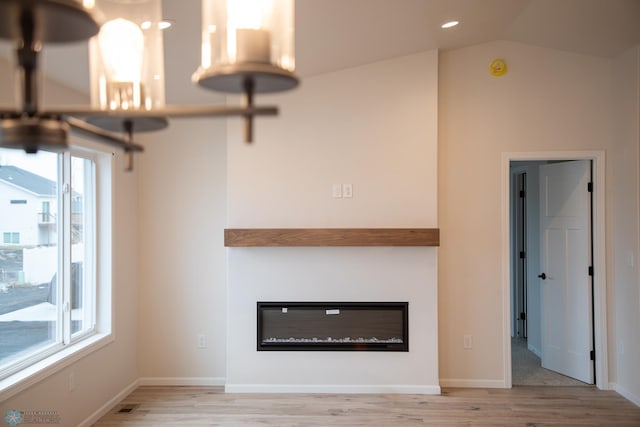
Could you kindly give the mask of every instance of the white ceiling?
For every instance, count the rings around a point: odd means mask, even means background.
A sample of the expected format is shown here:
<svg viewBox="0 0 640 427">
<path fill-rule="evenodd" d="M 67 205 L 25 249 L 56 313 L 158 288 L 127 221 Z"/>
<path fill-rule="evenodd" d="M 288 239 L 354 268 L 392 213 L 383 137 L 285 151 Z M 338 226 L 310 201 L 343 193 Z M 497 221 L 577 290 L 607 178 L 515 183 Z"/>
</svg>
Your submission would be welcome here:
<svg viewBox="0 0 640 427">
<path fill-rule="evenodd" d="M 507 40 L 602 57 L 613 57 L 635 45 L 640 45 L 640 0 L 296 0 L 296 56 L 297 72 L 301 78 L 431 49 L 453 49 L 494 40 Z M 190 76 L 199 64 L 200 18 L 200 0 L 163 0 L 165 17 L 175 20 L 177 24 L 165 33 L 165 51 L 167 103 L 196 103 L 211 102 L 213 94 L 191 85 Z M 71 87 L 88 92 L 88 71 L 86 42 L 72 46 L 45 46 L 44 69 L 49 76 Z M 451 19 L 460 20 L 459 26 L 446 30 L 440 29 L 440 24 Z M 6 42 L 0 53 L 9 54 Z"/>
</svg>

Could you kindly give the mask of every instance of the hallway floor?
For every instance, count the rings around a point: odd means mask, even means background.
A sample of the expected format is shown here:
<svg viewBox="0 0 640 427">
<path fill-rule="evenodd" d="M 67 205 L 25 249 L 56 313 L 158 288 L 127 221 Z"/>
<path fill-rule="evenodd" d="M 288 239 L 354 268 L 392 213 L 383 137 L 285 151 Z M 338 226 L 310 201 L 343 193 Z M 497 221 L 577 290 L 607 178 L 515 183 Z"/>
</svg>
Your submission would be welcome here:
<svg viewBox="0 0 640 427">
<path fill-rule="evenodd" d="M 542 367 L 540 358 L 527 348 L 527 340 L 520 338 L 512 338 L 512 384 L 515 386 L 521 385 L 534 386 L 590 386 L 590 385 L 577 380 L 546 369 Z"/>
</svg>

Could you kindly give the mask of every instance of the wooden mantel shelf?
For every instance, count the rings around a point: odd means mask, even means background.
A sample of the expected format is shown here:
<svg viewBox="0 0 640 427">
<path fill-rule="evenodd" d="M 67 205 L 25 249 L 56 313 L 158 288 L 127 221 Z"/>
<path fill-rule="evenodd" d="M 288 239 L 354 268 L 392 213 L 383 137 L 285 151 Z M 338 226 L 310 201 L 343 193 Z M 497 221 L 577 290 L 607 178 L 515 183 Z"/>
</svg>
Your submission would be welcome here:
<svg viewBox="0 0 640 427">
<path fill-rule="evenodd" d="M 439 246 L 439 229 L 435 228 L 264 228 L 258 229 L 253 228 L 249 229 L 225 229 L 225 247 L 288 247 L 311 246 Z"/>
</svg>

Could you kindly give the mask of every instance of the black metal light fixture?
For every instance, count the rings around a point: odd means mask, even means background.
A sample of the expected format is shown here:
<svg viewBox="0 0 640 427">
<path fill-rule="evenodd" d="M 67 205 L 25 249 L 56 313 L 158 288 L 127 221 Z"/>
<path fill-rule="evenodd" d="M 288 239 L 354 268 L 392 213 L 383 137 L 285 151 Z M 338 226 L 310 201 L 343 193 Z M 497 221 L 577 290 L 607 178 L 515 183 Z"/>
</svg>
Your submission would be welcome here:
<svg viewBox="0 0 640 427">
<path fill-rule="evenodd" d="M 0 0 L 0 37 L 15 42 L 21 96 L 19 109 L 0 107 L 0 147 L 22 149 L 27 152 L 67 150 L 67 132 L 75 131 L 123 149 L 127 157 L 127 169 L 131 169 L 133 152 L 143 152 L 143 147 L 132 140 L 136 132 L 154 131 L 168 127 L 168 117 L 242 117 L 245 121 L 245 140 L 250 143 L 253 138 L 253 117 L 264 115 L 276 115 L 278 111 L 274 106 L 256 107 L 253 102 L 254 94 L 288 90 L 298 85 L 298 79 L 295 74 L 293 0 L 202 0 L 202 63 L 191 79 L 204 88 L 229 93 L 245 94 L 245 105 L 238 107 L 165 105 L 161 0 Z M 44 110 L 39 106 L 38 61 L 43 44 L 76 42 L 90 40 L 91 107 L 77 109 L 62 108 Z"/>
</svg>

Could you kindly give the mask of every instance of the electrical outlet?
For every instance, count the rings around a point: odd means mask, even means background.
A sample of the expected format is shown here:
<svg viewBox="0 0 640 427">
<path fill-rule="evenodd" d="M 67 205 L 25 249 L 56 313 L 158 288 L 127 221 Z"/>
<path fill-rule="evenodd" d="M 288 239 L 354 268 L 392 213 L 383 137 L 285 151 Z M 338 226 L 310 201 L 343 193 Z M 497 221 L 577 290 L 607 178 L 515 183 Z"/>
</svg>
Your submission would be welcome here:
<svg viewBox="0 0 640 427">
<path fill-rule="evenodd" d="M 197 348 L 202 348 L 200 349 L 206 348 L 206 336 L 203 334 L 198 334 L 197 339 Z"/>
<path fill-rule="evenodd" d="M 473 345 L 473 342 L 472 335 L 464 335 L 464 344 L 463 342 L 464 349 L 472 349 Z"/>
</svg>

